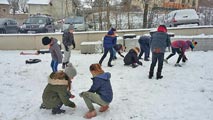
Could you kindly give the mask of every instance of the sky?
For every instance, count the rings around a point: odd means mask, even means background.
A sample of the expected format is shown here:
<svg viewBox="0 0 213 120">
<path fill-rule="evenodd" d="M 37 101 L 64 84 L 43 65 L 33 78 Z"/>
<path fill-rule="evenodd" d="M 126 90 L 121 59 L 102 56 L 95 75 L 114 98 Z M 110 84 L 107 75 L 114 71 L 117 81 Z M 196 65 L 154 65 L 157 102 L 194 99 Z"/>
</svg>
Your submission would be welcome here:
<svg viewBox="0 0 213 120">
<path fill-rule="evenodd" d="M 181 63 L 182 67 L 175 67 L 174 65 L 178 56 L 176 55 L 170 59 L 168 64 L 164 63 L 162 75 L 164 79 L 156 80 L 154 75 L 154 79 L 148 79 L 149 67 L 151 63 L 149 60 L 148 62 L 142 61 L 143 65 L 133 69 L 132 67 L 123 65 L 123 60 L 119 55 L 117 60 L 111 64 L 115 65 L 111 68 L 106 66 L 110 55 L 107 56 L 102 65 L 105 72 L 110 72 L 112 76 L 110 80 L 112 85 L 113 93 L 113 101 L 111 102 L 109 110 L 103 113 L 97 112 L 97 116 L 92 120 L 213 120 L 213 61 L 213 51 L 209 51 L 205 52 L 201 51 L 187 51 L 186 54 L 189 60 L 185 63 Z M 81 92 L 88 90 L 92 83 L 89 68 L 90 64 L 98 62 L 102 55 L 101 53 L 95 54 L 82 54 L 77 50 L 73 50 L 70 61 L 71 61 L 77 70 L 77 74 L 72 83 L 72 88 L 71 92 L 77 97 L 69 100 L 73 101 L 77 106 L 76 110 L 62 105 L 62 109 L 66 110 L 66 114 L 52 115 L 50 110 L 39 109 L 39 107 L 42 102 L 42 94 L 44 89 L 47 84 L 47 77 L 51 72 L 50 63 L 51 59 L 50 54 L 30 55 L 20 55 L 20 51 L 0 51 L 0 77 L 1 75 L 0 84 L 0 120 L 72 120 L 84 120 L 83 116 L 88 110 L 82 98 L 77 95 Z M 29 59 L 41 59 L 41 63 L 31 64 L 25 64 L 25 60 Z M 98 112 L 99 106 L 95 104 L 95 108 Z M 165 56 L 169 55 L 169 52 L 165 52 Z M 23 51 L 26 52 L 36 52 L 34 51 Z M 62 67 L 59 64 L 59 69 Z"/>
</svg>

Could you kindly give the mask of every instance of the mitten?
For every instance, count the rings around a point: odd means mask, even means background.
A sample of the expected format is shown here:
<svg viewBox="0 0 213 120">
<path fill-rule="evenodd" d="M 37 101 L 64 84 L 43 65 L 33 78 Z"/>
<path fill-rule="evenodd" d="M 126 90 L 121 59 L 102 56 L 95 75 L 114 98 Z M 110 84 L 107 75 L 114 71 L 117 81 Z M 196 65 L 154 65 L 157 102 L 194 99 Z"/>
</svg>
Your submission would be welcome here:
<svg viewBox="0 0 213 120">
<path fill-rule="evenodd" d="M 69 51 L 69 47 L 67 46 L 65 46 L 65 50 L 68 51 Z"/>
</svg>

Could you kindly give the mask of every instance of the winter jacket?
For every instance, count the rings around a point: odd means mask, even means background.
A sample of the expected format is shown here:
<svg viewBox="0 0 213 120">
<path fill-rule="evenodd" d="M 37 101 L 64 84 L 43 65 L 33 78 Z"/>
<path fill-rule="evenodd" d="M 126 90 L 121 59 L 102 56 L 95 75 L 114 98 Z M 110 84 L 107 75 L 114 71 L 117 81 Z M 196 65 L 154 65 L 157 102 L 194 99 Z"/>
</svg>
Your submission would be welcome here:
<svg viewBox="0 0 213 120">
<path fill-rule="evenodd" d="M 138 58 L 137 55 L 138 54 L 136 50 L 134 49 L 130 49 L 129 51 L 124 58 L 124 61 L 125 65 L 129 65 L 135 63 L 141 64 L 139 63 L 141 63 Z"/>
<path fill-rule="evenodd" d="M 59 62 L 57 63 L 62 63 L 62 59 L 63 57 L 62 53 L 60 49 L 60 47 L 57 42 L 58 42 L 58 40 L 54 38 L 51 38 L 52 41 L 53 39 L 53 44 L 50 45 L 49 50 L 51 54 L 52 60 Z"/>
<path fill-rule="evenodd" d="M 171 43 L 171 47 L 174 48 L 180 48 L 183 54 L 185 53 L 186 49 L 189 49 L 191 44 L 193 43 L 190 41 L 176 40 L 178 41 L 174 41 Z"/>
<path fill-rule="evenodd" d="M 70 33 L 68 29 L 64 31 L 63 35 L 62 42 L 64 45 L 65 46 L 69 46 L 73 45 L 75 48 L 75 44 L 74 37 L 73 33 Z"/>
<path fill-rule="evenodd" d="M 141 36 L 138 41 L 140 45 L 149 46 L 150 46 L 150 37 L 148 36 Z"/>
<path fill-rule="evenodd" d="M 98 94 L 99 94 L 102 99 L 103 100 L 108 103 L 110 103 L 112 101 L 113 97 L 113 93 L 110 81 L 111 75 L 109 72 L 104 72 L 106 73 L 100 74 L 92 78 L 93 83 L 91 87 L 88 91 L 88 92 L 92 92 Z"/>
<path fill-rule="evenodd" d="M 115 46 L 117 41 L 117 37 L 114 35 L 105 35 L 103 42 L 103 47 L 106 48 L 111 48 Z"/>
<path fill-rule="evenodd" d="M 75 107 L 75 104 L 71 101 L 69 100 L 70 96 L 70 93 L 68 89 L 69 83 L 68 77 L 66 75 L 64 78 L 60 78 L 55 75 L 57 73 L 52 73 L 49 77 L 48 84 L 44 90 L 42 97 L 43 101 L 43 104 L 47 107 L 45 108 L 51 109 L 62 103 L 66 106 L 73 107 Z"/>
<path fill-rule="evenodd" d="M 170 39 L 169 35 L 165 32 L 156 32 L 152 34 L 150 43 L 151 49 L 151 51 L 154 53 L 164 53 L 166 48 L 166 47 L 170 47 L 171 42 Z"/>
</svg>

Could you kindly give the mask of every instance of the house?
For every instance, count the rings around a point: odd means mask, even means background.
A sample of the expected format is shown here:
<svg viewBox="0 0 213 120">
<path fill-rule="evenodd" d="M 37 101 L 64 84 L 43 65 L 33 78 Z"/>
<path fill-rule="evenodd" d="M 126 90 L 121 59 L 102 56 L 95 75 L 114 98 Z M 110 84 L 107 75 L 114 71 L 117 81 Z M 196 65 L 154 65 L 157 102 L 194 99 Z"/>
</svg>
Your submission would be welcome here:
<svg viewBox="0 0 213 120">
<path fill-rule="evenodd" d="M 6 17 L 9 13 L 10 5 L 9 7 L 9 2 L 6 0 L 0 0 L 0 19 L 2 17 Z"/>
<path fill-rule="evenodd" d="M 53 18 L 57 19 L 61 19 L 66 17 L 69 16 L 73 15 L 76 12 L 74 11 L 76 7 L 74 3 L 73 4 L 72 0 L 30 0 L 27 2 L 28 6 L 29 14 L 36 14 L 38 13 L 43 14 L 47 14 L 52 16 Z"/>
</svg>

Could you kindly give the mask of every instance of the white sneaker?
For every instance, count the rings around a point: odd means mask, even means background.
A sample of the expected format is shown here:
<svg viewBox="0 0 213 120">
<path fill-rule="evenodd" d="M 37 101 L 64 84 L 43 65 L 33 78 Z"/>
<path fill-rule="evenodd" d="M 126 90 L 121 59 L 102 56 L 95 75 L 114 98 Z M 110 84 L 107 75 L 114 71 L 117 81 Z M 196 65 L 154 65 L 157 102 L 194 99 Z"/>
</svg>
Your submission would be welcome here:
<svg viewBox="0 0 213 120">
<path fill-rule="evenodd" d="M 176 63 L 175 66 L 178 67 L 183 67 L 178 63 Z"/>
</svg>

